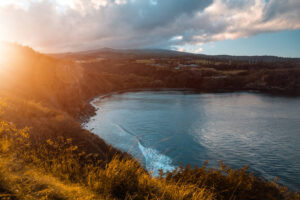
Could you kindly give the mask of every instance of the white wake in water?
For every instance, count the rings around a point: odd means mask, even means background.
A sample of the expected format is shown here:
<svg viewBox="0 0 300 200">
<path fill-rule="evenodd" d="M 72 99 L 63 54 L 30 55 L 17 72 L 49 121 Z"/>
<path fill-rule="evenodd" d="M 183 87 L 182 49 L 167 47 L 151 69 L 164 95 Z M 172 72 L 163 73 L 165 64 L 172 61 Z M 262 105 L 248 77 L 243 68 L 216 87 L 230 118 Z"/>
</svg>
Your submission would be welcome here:
<svg viewBox="0 0 300 200">
<path fill-rule="evenodd" d="M 142 143 L 138 142 L 139 149 L 140 149 L 146 161 L 146 167 L 149 172 L 153 172 L 152 173 L 154 176 L 158 176 L 159 174 L 159 170 L 163 170 L 165 172 L 171 171 L 175 169 L 175 166 L 172 165 L 172 159 L 169 157 L 160 153 L 156 150 L 151 148 L 147 148 L 140 144 Z"/>
<path fill-rule="evenodd" d="M 154 176 L 158 176 L 159 174 L 159 170 L 163 170 L 165 172 L 171 171 L 175 169 L 175 166 L 172 165 L 172 159 L 169 157 L 160 153 L 160 152 L 154 149 L 150 148 L 148 148 L 142 145 L 140 139 L 134 134 L 120 125 L 116 124 L 115 124 L 121 131 L 126 133 L 131 136 L 135 137 L 138 144 L 139 149 L 145 159 L 146 170 L 147 169 L 150 173 L 151 171 Z"/>
</svg>

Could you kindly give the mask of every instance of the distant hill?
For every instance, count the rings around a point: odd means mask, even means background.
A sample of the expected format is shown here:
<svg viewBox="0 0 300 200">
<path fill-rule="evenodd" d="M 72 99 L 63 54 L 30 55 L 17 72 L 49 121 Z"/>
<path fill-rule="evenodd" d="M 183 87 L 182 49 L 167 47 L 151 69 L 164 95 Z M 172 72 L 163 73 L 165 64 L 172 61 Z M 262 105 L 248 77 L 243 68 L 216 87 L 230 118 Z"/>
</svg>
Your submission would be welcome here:
<svg viewBox="0 0 300 200">
<path fill-rule="evenodd" d="M 163 49 L 121 49 L 103 48 L 100 49 L 92 50 L 77 52 L 73 52 L 57 54 L 51 54 L 51 56 L 61 58 L 86 59 L 103 57 L 104 58 L 139 58 L 137 59 L 144 58 L 172 58 L 197 59 L 213 60 L 224 61 L 245 61 L 252 62 L 250 61 L 261 62 L 271 63 L 274 62 L 284 62 L 295 63 L 300 66 L 300 58 L 292 58 L 273 56 L 266 55 L 260 56 L 243 56 L 221 55 L 214 55 L 196 54 L 171 50 Z"/>
</svg>

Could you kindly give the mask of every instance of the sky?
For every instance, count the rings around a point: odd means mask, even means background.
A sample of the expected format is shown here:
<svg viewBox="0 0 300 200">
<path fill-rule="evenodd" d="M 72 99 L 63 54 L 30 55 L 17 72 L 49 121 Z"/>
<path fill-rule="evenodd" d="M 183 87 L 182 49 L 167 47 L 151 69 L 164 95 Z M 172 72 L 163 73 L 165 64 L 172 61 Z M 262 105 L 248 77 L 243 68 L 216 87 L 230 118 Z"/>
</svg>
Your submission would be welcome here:
<svg viewBox="0 0 300 200">
<path fill-rule="evenodd" d="M 272 55 L 288 57 L 300 57 L 300 0 L 0 0 L 0 41 L 8 41 L 30 46 L 39 51 L 46 53 L 78 51 L 94 49 L 105 47 L 126 49 L 149 48 L 157 48 L 214 55 L 220 54 L 241 55 Z"/>
</svg>

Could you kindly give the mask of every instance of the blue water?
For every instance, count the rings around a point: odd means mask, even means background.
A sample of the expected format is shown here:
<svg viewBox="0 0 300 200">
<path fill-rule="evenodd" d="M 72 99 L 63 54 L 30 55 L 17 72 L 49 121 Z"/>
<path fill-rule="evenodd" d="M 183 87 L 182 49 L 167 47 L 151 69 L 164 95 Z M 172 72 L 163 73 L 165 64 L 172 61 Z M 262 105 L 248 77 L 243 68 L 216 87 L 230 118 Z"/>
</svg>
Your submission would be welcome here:
<svg viewBox="0 0 300 200">
<path fill-rule="evenodd" d="M 279 177 L 279 183 L 286 185 L 293 190 L 300 190 L 300 98 L 292 97 L 282 97 L 251 93 L 196 94 L 191 92 L 167 91 L 154 92 L 149 91 L 145 92 L 132 92 L 113 95 L 107 98 L 101 98 L 93 101 L 93 105 L 98 109 L 96 115 L 84 126 L 116 147 L 130 153 L 139 160 L 149 170 L 156 176 L 160 168 L 167 172 L 182 164 L 202 165 L 207 159 L 210 167 L 217 167 L 220 160 L 234 168 L 239 168 L 249 164 L 249 169 L 258 175 L 270 180 Z"/>
</svg>

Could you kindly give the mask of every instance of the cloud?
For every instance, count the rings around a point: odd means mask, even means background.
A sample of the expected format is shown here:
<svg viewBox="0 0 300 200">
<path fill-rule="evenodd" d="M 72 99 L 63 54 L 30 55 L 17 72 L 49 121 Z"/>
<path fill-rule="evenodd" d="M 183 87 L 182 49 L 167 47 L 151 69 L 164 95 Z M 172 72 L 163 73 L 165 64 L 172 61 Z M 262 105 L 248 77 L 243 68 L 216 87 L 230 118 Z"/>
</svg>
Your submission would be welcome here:
<svg viewBox="0 0 300 200">
<path fill-rule="evenodd" d="M 185 51 L 201 51 L 201 44 L 209 42 L 250 36 L 267 32 L 273 32 L 300 28 L 300 0 L 294 0 L 192 0 L 72 0 L 5 0 L 0 2 L 0 39 L 19 42 L 33 47 L 45 52 L 81 50 L 104 47 L 123 48 L 143 48 L 147 47 L 160 48 L 171 48 L 178 47 Z M 185 48 L 192 46 L 194 48 Z"/>
</svg>

